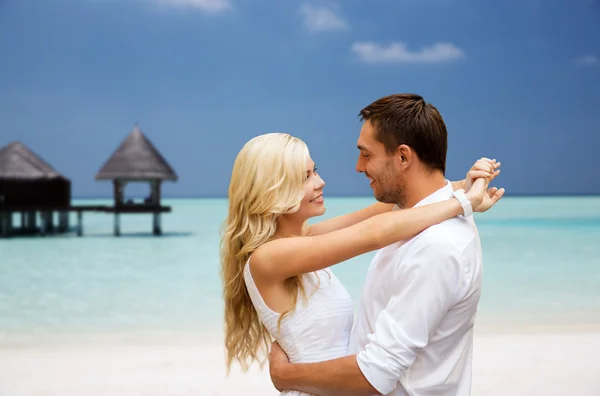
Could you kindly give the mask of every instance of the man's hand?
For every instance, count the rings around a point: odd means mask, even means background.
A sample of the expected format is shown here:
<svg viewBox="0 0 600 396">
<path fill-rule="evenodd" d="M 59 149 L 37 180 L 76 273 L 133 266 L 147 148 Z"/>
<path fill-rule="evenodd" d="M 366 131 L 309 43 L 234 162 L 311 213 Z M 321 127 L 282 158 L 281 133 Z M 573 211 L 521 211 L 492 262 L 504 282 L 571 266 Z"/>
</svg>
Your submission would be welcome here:
<svg viewBox="0 0 600 396">
<path fill-rule="evenodd" d="M 284 381 L 281 375 L 282 369 L 284 369 L 285 365 L 289 364 L 289 358 L 277 342 L 275 340 L 272 344 L 271 350 L 269 354 L 269 362 L 270 374 L 272 382 L 276 389 L 281 393 L 284 389 Z"/>
<path fill-rule="evenodd" d="M 483 195 L 483 199 L 480 205 L 472 209 L 475 212 L 485 212 L 497 203 L 503 196 L 505 192 L 504 188 L 499 189 L 495 187 L 487 188 Z"/>
<path fill-rule="evenodd" d="M 498 189 L 494 187 L 488 189 L 488 179 L 483 177 L 477 179 L 473 184 L 472 188 L 465 194 L 471 203 L 474 212 L 485 212 L 501 199 L 505 192 L 504 188 Z"/>
</svg>

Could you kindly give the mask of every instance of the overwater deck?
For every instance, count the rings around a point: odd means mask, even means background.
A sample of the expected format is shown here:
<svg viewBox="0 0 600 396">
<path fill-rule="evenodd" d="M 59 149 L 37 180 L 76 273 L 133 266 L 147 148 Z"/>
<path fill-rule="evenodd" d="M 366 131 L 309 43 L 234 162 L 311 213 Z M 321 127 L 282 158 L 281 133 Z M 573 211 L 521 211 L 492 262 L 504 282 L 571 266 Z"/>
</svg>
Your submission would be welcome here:
<svg viewBox="0 0 600 396">
<path fill-rule="evenodd" d="M 152 234 L 161 236 L 162 232 L 160 213 L 171 213 L 171 206 L 142 204 L 125 204 L 120 206 L 108 205 L 71 205 L 67 207 L 46 205 L 33 208 L 31 206 L 21 207 L 0 208 L 0 237 L 6 237 L 22 235 L 38 235 L 61 234 L 70 232 L 69 218 L 70 212 L 75 212 L 77 216 L 77 224 L 75 229 L 77 236 L 83 236 L 84 227 L 82 215 L 86 212 L 101 212 L 114 215 L 114 236 L 120 236 L 120 214 L 153 214 L 153 223 Z M 20 227 L 14 227 L 14 215 L 21 216 Z M 54 223 L 55 215 L 58 214 L 58 223 Z M 38 214 L 40 223 L 38 227 Z"/>
</svg>

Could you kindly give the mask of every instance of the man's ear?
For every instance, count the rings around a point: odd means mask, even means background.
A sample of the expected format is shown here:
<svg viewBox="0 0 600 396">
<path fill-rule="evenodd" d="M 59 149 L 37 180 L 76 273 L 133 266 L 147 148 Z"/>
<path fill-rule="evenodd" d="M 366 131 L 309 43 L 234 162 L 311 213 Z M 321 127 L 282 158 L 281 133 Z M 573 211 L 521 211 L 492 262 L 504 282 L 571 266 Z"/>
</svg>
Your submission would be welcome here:
<svg viewBox="0 0 600 396">
<path fill-rule="evenodd" d="M 397 157 L 398 163 L 402 170 L 408 169 L 412 163 L 414 158 L 414 154 L 412 150 L 409 146 L 403 144 L 398 147 L 395 156 Z"/>
</svg>

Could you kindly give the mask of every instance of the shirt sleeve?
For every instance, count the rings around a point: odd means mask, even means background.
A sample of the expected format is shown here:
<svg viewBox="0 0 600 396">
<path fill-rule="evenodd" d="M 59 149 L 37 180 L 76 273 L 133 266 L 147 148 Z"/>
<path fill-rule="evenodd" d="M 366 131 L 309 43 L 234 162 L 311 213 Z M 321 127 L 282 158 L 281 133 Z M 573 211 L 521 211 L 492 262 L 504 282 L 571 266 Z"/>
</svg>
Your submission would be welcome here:
<svg viewBox="0 0 600 396">
<path fill-rule="evenodd" d="M 441 239 L 433 241 L 414 241 L 414 245 L 402 260 L 404 269 L 397 277 L 391 297 L 386 307 L 378 316 L 373 333 L 367 336 L 369 341 L 364 350 L 357 355 L 357 362 L 363 374 L 373 387 L 383 394 L 387 394 L 393 391 L 402 375 L 413 363 L 419 350 L 425 347 L 445 315 L 456 302 L 463 273 L 460 252 L 448 241 Z"/>
</svg>

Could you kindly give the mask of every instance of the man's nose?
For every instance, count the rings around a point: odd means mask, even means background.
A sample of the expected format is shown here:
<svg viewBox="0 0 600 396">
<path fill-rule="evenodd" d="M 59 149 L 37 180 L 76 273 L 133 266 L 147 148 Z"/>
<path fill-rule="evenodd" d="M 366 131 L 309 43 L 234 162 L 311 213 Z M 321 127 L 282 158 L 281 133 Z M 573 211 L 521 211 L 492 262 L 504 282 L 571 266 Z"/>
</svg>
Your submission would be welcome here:
<svg viewBox="0 0 600 396">
<path fill-rule="evenodd" d="M 357 172 L 363 173 L 364 172 L 364 168 L 362 159 L 360 155 L 359 156 L 356 163 L 356 168 L 355 168 Z"/>
</svg>

